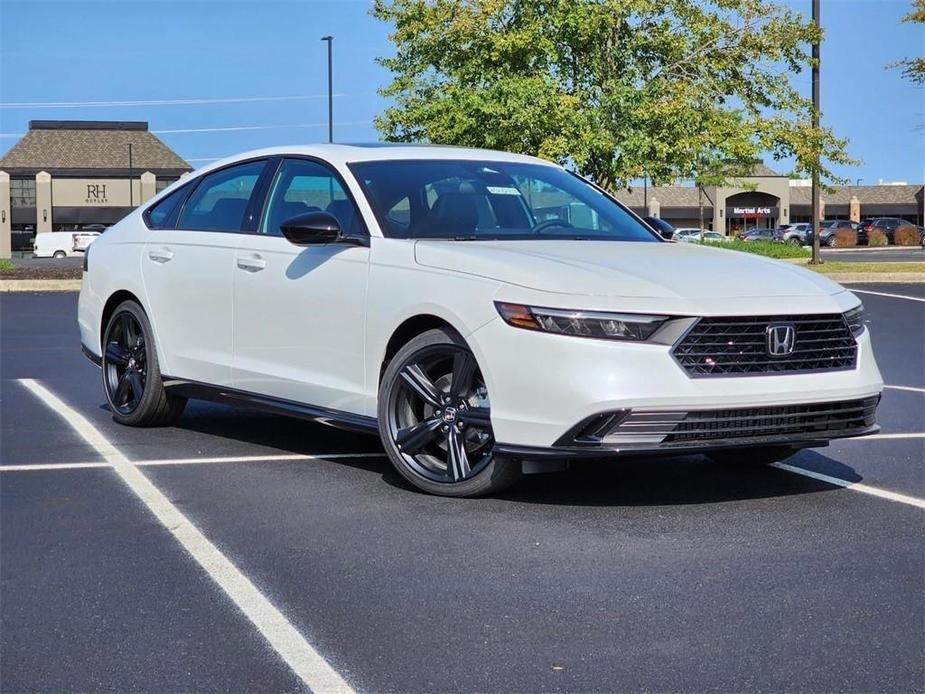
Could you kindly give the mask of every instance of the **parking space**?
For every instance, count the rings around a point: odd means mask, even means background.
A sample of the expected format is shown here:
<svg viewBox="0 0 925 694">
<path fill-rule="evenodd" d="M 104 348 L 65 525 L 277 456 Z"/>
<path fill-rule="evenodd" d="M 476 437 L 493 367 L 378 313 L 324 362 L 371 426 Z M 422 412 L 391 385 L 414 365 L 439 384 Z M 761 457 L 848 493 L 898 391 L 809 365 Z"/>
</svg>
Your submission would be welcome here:
<svg viewBox="0 0 925 694">
<path fill-rule="evenodd" d="M 513 490 L 494 499 L 454 500 L 426 496 L 410 489 L 392 469 L 375 439 L 293 420 L 202 403 L 191 404 L 176 428 L 130 429 L 115 425 L 104 407 L 98 372 L 79 353 L 75 294 L 14 294 L 0 297 L 1 408 L 0 567 L 3 583 L 0 661 L 5 689 L 282 691 L 317 685 L 325 663 L 359 691 L 765 690 L 912 691 L 925 689 L 925 559 L 921 551 L 925 519 L 925 295 L 922 285 L 859 285 L 887 388 L 879 412 L 882 436 L 803 452 L 788 462 L 797 471 L 716 466 L 699 457 L 579 465 L 565 473 L 529 476 Z M 34 379 L 85 421 L 116 454 L 140 465 L 111 468 L 31 469 L 51 464 L 112 462 L 19 380 Z M 185 544 L 184 522 L 188 522 L 304 640 L 302 661 L 294 635 L 264 629 L 266 612 L 255 615 L 205 545 Z M 875 496 L 798 473 L 802 470 L 900 496 Z M 141 494 L 133 470 L 140 470 L 165 500 Z"/>
</svg>

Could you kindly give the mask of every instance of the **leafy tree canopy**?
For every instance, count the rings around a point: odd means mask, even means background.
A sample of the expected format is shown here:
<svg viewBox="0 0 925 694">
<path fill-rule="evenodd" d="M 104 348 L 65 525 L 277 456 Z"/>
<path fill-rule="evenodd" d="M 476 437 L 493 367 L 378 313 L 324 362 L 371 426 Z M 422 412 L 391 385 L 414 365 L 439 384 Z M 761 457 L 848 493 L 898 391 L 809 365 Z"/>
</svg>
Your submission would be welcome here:
<svg viewBox="0 0 925 694">
<path fill-rule="evenodd" d="M 811 173 L 818 154 L 822 159 L 821 176 L 835 179 L 827 167 L 832 163 L 850 163 L 843 141 L 827 129 L 811 128 L 812 104 L 795 90 L 790 76 L 809 64 L 808 44 L 820 36 L 819 29 L 796 13 L 765 0 L 375 0 L 371 15 L 393 25 L 394 56 L 379 59 L 393 74 L 393 81 L 380 92 L 394 102 L 375 123 L 386 139 L 394 141 L 423 141 L 491 148 L 531 154 L 569 164 L 606 187 L 621 186 L 645 174 L 658 183 L 688 177 L 709 184 L 718 171 L 746 170 L 766 152 L 776 159 L 794 157 L 798 173 Z"/>
<path fill-rule="evenodd" d="M 921 57 L 903 59 L 894 65 L 902 68 L 902 75 L 917 85 L 925 85 L 925 58 Z M 925 23 L 925 0 L 913 0 L 913 10 L 903 18 L 903 22 L 912 23 Z"/>
</svg>

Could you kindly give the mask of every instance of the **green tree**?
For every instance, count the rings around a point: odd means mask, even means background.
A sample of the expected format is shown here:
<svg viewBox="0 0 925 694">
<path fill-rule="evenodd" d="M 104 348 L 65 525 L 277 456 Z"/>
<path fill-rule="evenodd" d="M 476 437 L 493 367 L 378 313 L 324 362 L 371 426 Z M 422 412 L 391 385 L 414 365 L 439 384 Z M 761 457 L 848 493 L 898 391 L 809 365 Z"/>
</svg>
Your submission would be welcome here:
<svg viewBox="0 0 925 694">
<path fill-rule="evenodd" d="M 925 58 L 920 57 L 901 60 L 894 64 L 895 67 L 901 67 L 903 76 L 918 85 L 925 85 Z M 902 22 L 913 23 L 925 23 L 925 0 L 913 0 L 913 10 L 903 18 Z"/>
<path fill-rule="evenodd" d="M 375 0 L 371 15 L 393 25 L 394 56 L 379 59 L 394 78 L 380 93 L 394 102 L 375 123 L 387 141 L 425 141 L 500 149 L 536 155 L 569 164 L 606 187 L 622 186 L 645 174 L 657 183 L 685 177 L 703 181 L 705 171 L 747 169 L 766 152 L 776 159 L 794 157 L 797 172 L 809 174 L 821 156 L 821 176 L 833 178 L 828 165 L 851 162 L 845 151 L 846 142 L 828 130 L 811 128 L 812 105 L 795 88 L 789 76 L 808 64 L 808 43 L 820 36 L 819 29 L 792 11 L 763 0 Z"/>
</svg>

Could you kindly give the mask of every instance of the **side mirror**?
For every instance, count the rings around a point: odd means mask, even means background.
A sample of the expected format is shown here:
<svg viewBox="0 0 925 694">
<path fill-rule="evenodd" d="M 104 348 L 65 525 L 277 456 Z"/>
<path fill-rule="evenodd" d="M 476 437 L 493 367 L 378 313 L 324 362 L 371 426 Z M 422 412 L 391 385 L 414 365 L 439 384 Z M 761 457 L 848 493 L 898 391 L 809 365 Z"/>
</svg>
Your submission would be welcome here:
<svg viewBox="0 0 925 694">
<path fill-rule="evenodd" d="M 312 211 L 287 219 L 281 223 L 281 230 L 284 237 L 293 244 L 299 246 L 307 246 L 334 243 L 342 239 L 342 234 L 339 221 L 334 215 L 323 211 Z"/>
</svg>

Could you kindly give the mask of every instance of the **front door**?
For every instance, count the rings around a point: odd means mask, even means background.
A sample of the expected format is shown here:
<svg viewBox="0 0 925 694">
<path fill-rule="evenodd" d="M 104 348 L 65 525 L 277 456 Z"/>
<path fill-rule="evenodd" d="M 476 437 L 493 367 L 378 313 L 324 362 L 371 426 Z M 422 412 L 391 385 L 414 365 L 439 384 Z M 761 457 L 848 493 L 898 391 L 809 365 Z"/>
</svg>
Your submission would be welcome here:
<svg viewBox="0 0 925 694">
<path fill-rule="evenodd" d="M 240 236 L 234 252 L 234 341 L 233 386 L 237 389 L 306 404 L 362 414 L 364 400 L 365 318 L 369 249 L 366 245 L 342 243 L 305 247 L 294 246 L 282 236 L 279 223 L 304 212 L 324 209 L 338 218 L 343 232 L 368 240 L 368 235 L 356 208 L 337 175 L 324 164 L 312 159 L 284 159 L 274 178 L 257 232 Z"/>
<path fill-rule="evenodd" d="M 254 161 L 226 168 L 207 175 L 198 183 L 180 212 L 178 221 L 169 228 L 154 228 L 142 255 L 142 271 L 158 341 L 164 361 L 162 369 L 166 375 L 210 384 L 227 386 L 230 382 L 233 339 L 232 289 L 235 246 L 255 187 L 265 165 L 265 161 Z"/>
</svg>

